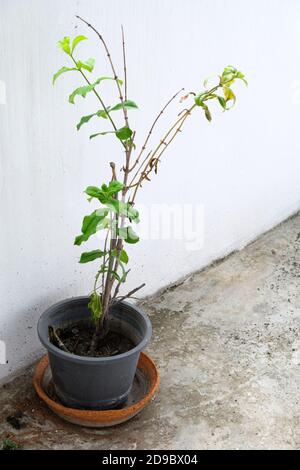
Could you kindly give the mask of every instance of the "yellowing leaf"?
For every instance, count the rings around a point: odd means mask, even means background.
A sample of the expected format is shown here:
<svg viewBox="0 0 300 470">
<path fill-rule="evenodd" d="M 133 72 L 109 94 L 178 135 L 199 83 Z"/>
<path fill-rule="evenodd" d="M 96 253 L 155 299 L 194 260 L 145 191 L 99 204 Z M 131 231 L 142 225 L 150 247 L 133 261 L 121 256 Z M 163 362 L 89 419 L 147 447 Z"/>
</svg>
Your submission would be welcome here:
<svg viewBox="0 0 300 470">
<path fill-rule="evenodd" d="M 223 88 L 224 96 L 227 102 L 232 100 L 233 102 L 232 107 L 235 103 L 236 99 L 236 97 L 234 93 L 231 88 L 224 86 Z"/>
</svg>

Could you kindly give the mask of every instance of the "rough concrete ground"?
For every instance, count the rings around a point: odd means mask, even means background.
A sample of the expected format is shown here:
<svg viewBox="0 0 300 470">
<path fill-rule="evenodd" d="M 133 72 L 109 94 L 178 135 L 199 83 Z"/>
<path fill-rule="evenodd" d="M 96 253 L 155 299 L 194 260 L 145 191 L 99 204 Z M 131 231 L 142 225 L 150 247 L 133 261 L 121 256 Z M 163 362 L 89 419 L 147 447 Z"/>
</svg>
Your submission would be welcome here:
<svg viewBox="0 0 300 470">
<path fill-rule="evenodd" d="M 153 340 L 148 351 L 156 361 L 161 373 L 161 385 L 157 397 L 141 414 L 128 423 L 105 430 L 93 430 L 64 423 L 45 408 L 36 396 L 31 385 L 32 369 L 3 388 L 0 394 L 0 439 L 10 436 L 27 449 L 278 449 L 300 449 L 300 407 L 299 400 L 300 378 L 300 339 L 299 335 L 300 317 L 300 214 L 263 236 L 242 251 L 234 254 L 201 272 L 192 275 L 181 284 L 143 302 L 144 309 L 150 314 L 154 328 Z M 5 419 L 18 410 L 24 413 L 22 429 L 16 431 Z"/>
</svg>

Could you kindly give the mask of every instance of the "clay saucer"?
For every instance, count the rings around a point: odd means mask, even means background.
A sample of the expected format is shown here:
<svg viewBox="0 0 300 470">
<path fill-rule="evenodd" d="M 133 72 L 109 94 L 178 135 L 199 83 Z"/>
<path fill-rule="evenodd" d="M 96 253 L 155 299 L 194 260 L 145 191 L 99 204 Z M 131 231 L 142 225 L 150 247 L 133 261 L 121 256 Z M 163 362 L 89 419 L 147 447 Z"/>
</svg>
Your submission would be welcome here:
<svg viewBox="0 0 300 470">
<path fill-rule="evenodd" d="M 124 422 L 132 418 L 144 409 L 156 392 L 159 384 L 159 373 L 154 363 L 150 357 L 142 352 L 139 359 L 137 371 L 132 389 L 128 398 L 121 408 L 117 409 L 100 411 L 96 410 L 86 410 L 70 408 L 63 405 L 56 396 L 54 390 L 48 356 L 46 355 L 40 360 L 35 369 L 33 380 L 33 384 L 36 391 L 41 400 L 56 414 L 63 419 L 77 425 L 98 428 L 113 426 Z"/>
</svg>

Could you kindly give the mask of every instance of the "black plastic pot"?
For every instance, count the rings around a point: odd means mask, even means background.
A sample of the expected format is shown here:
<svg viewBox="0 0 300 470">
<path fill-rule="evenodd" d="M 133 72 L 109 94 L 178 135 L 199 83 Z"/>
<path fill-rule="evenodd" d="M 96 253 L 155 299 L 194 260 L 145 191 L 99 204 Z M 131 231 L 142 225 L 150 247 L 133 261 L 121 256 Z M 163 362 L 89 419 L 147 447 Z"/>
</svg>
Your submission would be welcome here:
<svg viewBox="0 0 300 470">
<path fill-rule="evenodd" d="M 41 342 L 48 352 L 55 390 L 63 404 L 69 407 L 85 409 L 113 409 L 122 404 L 127 398 L 132 386 L 140 353 L 146 346 L 150 339 L 152 331 L 150 320 L 140 309 L 126 302 L 120 302 L 112 307 L 110 314 L 109 326 L 112 330 L 120 332 L 133 341 L 135 347 L 129 351 L 112 357 L 87 357 L 75 355 L 61 350 L 49 341 L 48 326 L 61 327 L 77 321 L 90 318 L 90 312 L 88 308 L 89 297 L 78 297 L 59 302 L 46 310 L 42 315 L 38 323 L 38 334 Z"/>
</svg>

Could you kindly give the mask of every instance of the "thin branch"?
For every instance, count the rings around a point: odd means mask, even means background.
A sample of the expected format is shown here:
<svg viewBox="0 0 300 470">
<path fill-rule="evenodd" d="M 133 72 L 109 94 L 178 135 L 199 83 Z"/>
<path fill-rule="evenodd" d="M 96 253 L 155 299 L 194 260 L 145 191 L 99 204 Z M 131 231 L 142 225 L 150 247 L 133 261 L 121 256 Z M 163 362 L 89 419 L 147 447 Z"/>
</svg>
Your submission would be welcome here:
<svg viewBox="0 0 300 470">
<path fill-rule="evenodd" d="M 116 286 L 112 299 L 112 303 L 117 296 L 119 292 L 120 287 L 122 282 L 120 280 Z"/>
<path fill-rule="evenodd" d="M 123 97 L 121 88 L 118 79 L 119 78 L 117 74 L 107 45 L 102 35 L 98 32 L 96 28 L 88 22 L 76 14 L 75 16 L 84 23 L 95 32 L 98 37 L 102 43 L 104 47 L 107 56 L 113 73 L 113 77 L 116 83 L 118 89 L 120 102 L 124 104 L 124 99 Z M 123 112 L 126 126 L 129 127 L 127 109 L 126 110 L 124 106 L 123 108 Z"/>
<path fill-rule="evenodd" d="M 52 337 L 52 341 L 54 338 L 56 342 L 58 347 L 66 352 L 70 353 L 70 352 L 64 344 L 63 342 L 58 335 L 56 329 L 50 325 L 48 328 L 49 332 L 49 336 L 51 340 Z"/>
<path fill-rule="evenodd" d="M 175 138 L 180 131 L 181 133 L 181 129 L 184 123 L 188 116 L 189 116 L 190 112 L 187 112 L 183 119 L 178 126 L 175 131 L 171 138 L 166 142 L 164 142 L 165 145 L 157 157 L 156 157 L 152 159 L 156 161 L 155 162 L 152 166 L 151 164 L 152 158 L 149 162 L 149 164 L 150 168 L 144 173 L 143 179 L 149 179 L 149 175 L 152 171 L 155 166 L 155 173 L 157 173 L 157 166 L 159 161 L 160 163 L 160 158 L 167 148 Z M 133 204 L 136 196 L 136 194 L 141 183 L 138 183 L 136 187 L 132 201 Z"/>
<path fill-rule="evenodd" d="M 145 283 L 142 284 L 129 292 L 125 295 L 120 297 L 118 297 L 119 302 L 120 301 L 124 300 L 129 297 L 130 297 L 134 294 L 139 290 L 145 286 Z"/>
<path fill-rule="evenodd" d="M 190 108 L 186 109 L 184 113 L 180 115 L 180 116 L 168 131 L 163 138 L 159 143 L 156 148 L 144 161 L 140 166 L 134 177 L 132 179 L 127 189 L 135 187 L 133 195 L 130 202 L 134 205 L 135 198 L 138 190 L 144 180 L 149 179 L 148 177 L 154 166 L 157 171 L 157 165 L 161 156 L 166 149 L 181 130 L 183 124 L 192 111 L 197 105 L 193 104 Z M 217 90 L 217 89 L 223 85 L 220 82 L 218 85 L 207 91 L 207 99 L 204 98 L 203 101 L 210 99 L 209 95 Z M 168 136 L 171 135 L 173 136 L 167 141 Z M 135 178 L 139 175 L 137 182 L 135 182 Z M 162 151 L 160 150 L 163 145 L 164 147 Z M 175 129 L 174 135 L 171 134 Z M 160 151 L 158 156 L 155 155 Z M 155 161 L 155 164 L 152 163 Z M 149 165 L 150 167 L 148 171 Z"/>
<path fill-rule="evenodd" d="M 135 176 L 131 181 L 129 187 L 135 187 L 135 189 L 131 200 L 131 204 L 133 204 L 137 193 L 137 191 L 141 184 L 144 179 L 146 179 L 145 176 L 147 177 L 149 173 L 146 172 L 150 162 L 152 161 L 154 157 L 163 145 L 166 147 L 168 146 L 166 140 L 173 130 L 177 128 L 177 127 L 182 121 L 184 122 L 187 116 L 189 116 L 192 111 L 196 105 L 194 105 L 187 110 L 185 114 L 178 119 L 176 121 L 168 131 L 163 138 L 159 143 L 154 151 L 149 155 L 148 160 L 144 158 L 144 166 L 143 170 L 140 166 L 139 172 L 141 169 L 140 175 L 137 182 L 134 184 L 134 180 L 138 174 L 138 171 Z"/>
<path fill-rule="evenodd" d="M 122 191 L 122 201 L 125 202 L 125 198 L 127 190 L 127 185 L 129 174 L 130 160 L 132 152 L 133 147 L 133 143 L 135 136 L 135 130 L 132 135 L 131 143 L 125 152 L 126 154 L 125 166 L 123 168 L 124 172 L 123 183 L 124 187 Z"/>
<path fill-rule="evenodd" d="M 121 25 L 122 35 L 122 41 L 123 59 L 124 77 L 124 92 L 125 102 L 127 99 L 127 72 L 126 57 L 125 38 L 124 34 L 124 30 L 123 25 Z"/>
<path fill-rule="evenodd" d="M 93 287 L 94 292 L 96 291 L 97 287 L 97 283 L 101 273 L 100 270 L 99 270 L 96 275 L 95 278 L 94 285 L 94 289 Z"/>
<path fill-rule="evenodd" d="M 108 227 L 104 243 L 104 250 L 103 263 L 104 268 L 105 266 L 107 261 L 106 254 L 108 238 L 110 231 L 110 230 Z M 103 291 L 105 280 L 105 273 L 103 269 L 102 278 L 102 280 L 101 287 Z"/>
<path fill-rule="evenodd" d="M 155 126 L 162 115 L 166 109 L 178 95 L 178 94 L 184 90 L 184 88 L 182 88 L 172 96 L 161 110 L 153 122 L 148 133 L 144 143 L 143 144 L 139 154 L 134 164 L 130 169 L 129 172 L 131 172 L 137 165 L 147 145 Z M 143 164 L 144 164 L 145 160 L 141 163 L 141 164 L 139 168 L 136 173 L 132 179 L 133 180 L 134 180 Z M 146 159 L 148 158 L 147 156 Z"/>
<path fill-rule="evenodd" d="M 98 93 L 94 87 L 93 90 L 93 91 L 95 95 L 96 95 L 102 106 L 112 125 L 115 131 L 117 128 L 115 124 L 108 111 L 108 109 L 104 103 L 101 97 Z M 85 80 L 90 86 L 91 84 L 91 83 L 81 68 L 79 71 Z M 77 68 L 77 63 L 72 54 L 71 57 L 73 61 Z"/>
<path fill-rule="evenodd" d="M 110 64 L 115 81 L 118 89 L 120 102 L 124 104 L 124 96 L 123 98 L 121 87 L 119 83 L 117 74 L 111 56 L 110 52 L 106 43 L 103 37 L 95 27 L 81 17 L 77 15 L 75 16 L 84 23 L 95 32 L 98 37 L 103 45 Z M 126 160 L 124 174 L 124 188 L 122 192 L 122 200 L 125 201 L 126 189 L 130 163 L 130 159 L 132 151 L 135 132 L 131 139 L 131 144 L 126 144 L 128 143 L 122 141 L 122 145 L 124 146 L 126 154 Z M 125 100 L 127 97 L 127 72 L 126 61 L 125 42 L 124 31 L 122 26 L 122 42 L 123 56 L 124 72 Z M 126 126 L 129 127 L 129 123 L 127 110 L 123 105 L 123 111 L 125 123 Z"/>
<path fill-rule="evenodd" d="M 115 164 L 114 162 L 110 162 L 110 166 L 112 170 L 112 180 L 116 180 L 117 179 L 116 172 L 115 168 L 116 168 Z"/>
</svg>

